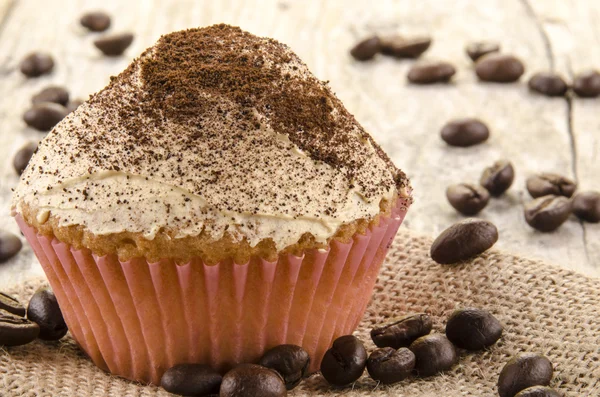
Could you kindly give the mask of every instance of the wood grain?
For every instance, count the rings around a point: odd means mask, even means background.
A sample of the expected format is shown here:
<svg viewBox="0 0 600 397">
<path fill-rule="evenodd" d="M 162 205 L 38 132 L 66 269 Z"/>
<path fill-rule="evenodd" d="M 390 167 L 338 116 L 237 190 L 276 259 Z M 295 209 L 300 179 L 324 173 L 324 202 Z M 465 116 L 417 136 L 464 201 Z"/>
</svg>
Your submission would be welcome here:
<svg viewBox="0 0 600 397">
<path fill-rule="evenodd" d="M 17 233 L 9 208 L 11 189 L 19 181 L 11 167 L 12 155 L 26 140 L 43 138 L 43 134 L 27 128 L 21 120 L 32 94 L 49 84 L 65 84 L 74 97 L 84 97 L 104 87 L 111 75 L 119 74 L 134 57 L 156 41 L 160 35 L 175 30 L 224 22 L 239 26 L 258 35 L 271 36 L 291 46 L 319 78 L 330 81 L 330 85 L 358 120 L 370 131 L 401 168 L 412 178 L 416 200 L 403 227 L 433 235 L 461 218 L 447 203 L 444 192 L 448 184 L 463 181 L 478 181 L 481 170 L 503 156 L 512 160 L 518 176 L 508 195 L 493 201 L 480 215 L 498 225 L 500 233 L 499 247 L 523 255 L 534 256 L 592 275 L 600 275 L 600 225 L 583 224 L 573 217 L 555 233 L 543 234 L 533 231 L 523 220 L 522 206 L 529 198 L 523 184 L 528 175 L 541 171 L 554 171 L 576 178 L 583 189 L 600 189 L 600 100 L 545 98 L 528 93 L 526 79 L 536 71 L 555 68 L 570 80 L 575 72 L 591 67 L 600 68 L 600 3 L 593 0 L 562 0 L 408 1 L 286 1 L 242 0 L 120 1 L 116 0 L 48 2 L 44 0 L 0 0 L 0 160 L 0 226 Z M 348 56 L 348 49 L 359 39 L 371 33 L 432 34 L 435 42 L 423 58 L 450 60 L 459 69 L 452 85 L 421 87 L 407 85 L 405 76 L 412 62 L 379 57 L 368 63 L 357 63 Z M 467 42 L 481 39 L 498 40 L 505 51 L 523 58 L 528 70 L 520 83 L 508 85 L 479 84 L 463 49 Z M 124 56 L 113 60 L 101 56 L 91 43 L 97 35 L 86 32 L 77 23 L 84 10 L 103 9 L 113 15 L 112 32 L 131 30 L 137 37 Z M 448 147 L 439 137 L 440 127 L 452 117 L 480 116 L 491 128 L 491 140 L 479 146 L 465 149 Z M 28 80 L 18 73 L 18 61 L 30 50 L 45 49 L 56 57 L 56 70 L 49 76 Z M 0 287 L 41 272 L 28 247 L 21 255 L 0 267 Z"/>
</svg>

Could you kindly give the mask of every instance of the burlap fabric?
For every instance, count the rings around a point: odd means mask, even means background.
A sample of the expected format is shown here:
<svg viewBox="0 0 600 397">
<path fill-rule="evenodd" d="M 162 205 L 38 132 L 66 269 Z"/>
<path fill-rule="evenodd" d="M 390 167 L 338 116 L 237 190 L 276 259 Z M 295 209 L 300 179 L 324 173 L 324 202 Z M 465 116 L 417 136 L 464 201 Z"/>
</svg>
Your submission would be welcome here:
<svg viewBox="0 0 600 397">
<path fill-rule="evenodd" d="M 410 379 L 393 386 L 379 385 L 365 375 L 351 387 L 344 389 L 331 389 L 319 374 L 315 374 L 292 392 L 291 396 L 403 396 L 412 397 L 497 396 L 496 383 L 500 370 L 510 357 L 520 352 L 537 352 L 547 355 L 555 365 L 555 376 L 552 385 L 567 397 L 600 396 L 600 280 L 590 278 L 543 263 L 492 250 L 471 262 L 452 267 L 435 264 L 428 256 L 431 239 L 401 231 L 395 241 L 380 275 L 373 299 L 357 333 L 371 351 L 374 347 L 367 333 L 374 326 L 404 313 L 425 311 L 434 317 L 434 331 L 443 331 L 445 320 L 455 308 L 467 306 L 485 308 L 493 312 L 506 327 L 501 341 L 487 351 L 476 353 L 462 353 L 460 363 L 452 370 L 442 375 L 425 379 Z M 101 397 L 170 396 L 158 387 L 140 385 L 111 376 L 96 368 L 68 336 L 63 341 L 52 343 L 36 341 L 28 346 L 0 349 L 0 395 L 4 397 L 21 396 L 96 396 Z M 15 286 L 11 293 L 26 301 L 43 280 L 35 280 L 25 285 Z"/>
</svg>

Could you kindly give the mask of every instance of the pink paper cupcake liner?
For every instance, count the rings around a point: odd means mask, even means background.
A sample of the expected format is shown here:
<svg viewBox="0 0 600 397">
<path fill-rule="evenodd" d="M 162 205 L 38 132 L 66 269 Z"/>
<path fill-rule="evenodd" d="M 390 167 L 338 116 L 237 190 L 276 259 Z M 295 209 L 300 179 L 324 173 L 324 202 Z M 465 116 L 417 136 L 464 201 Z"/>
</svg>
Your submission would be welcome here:
<svg viewBox="0 0 600 397">
<path fill-rule="evenodd" d="M 389 217 L 382 217 L 378 225 L 370 227 L 364 234 L 357 233 L 349 243 L 334 241 L 325 249 L 306 250 L 303 256 L 282 255 L 273 263 L 257 257 L 244 264 L 226 261 L 210 266 L 197 259 L 181 264 L 167 258 L 153 263 L 140 258 L 120 262 L 116 255 L 96 256 L 88 249 L 78 250 L 67 244 L 39 234 L 18 215 L 17 222 L 36 254 L 55 293 L 72 336 L 98 367 L 129 379 L 158 384 L 165 369 L 180 363 L 204 363 L 224 371 L 239 362 L 256 362 L 266 349 L 280 344 L 289 343 L 303 346 L 311 356 L 311 371 L 318 370 L 322 357 L 335 338 L 354 331 L 366 309 L 381 265 L 389 247 L 406 213 L 409 201 L 400 199 Z"/>
</svg>

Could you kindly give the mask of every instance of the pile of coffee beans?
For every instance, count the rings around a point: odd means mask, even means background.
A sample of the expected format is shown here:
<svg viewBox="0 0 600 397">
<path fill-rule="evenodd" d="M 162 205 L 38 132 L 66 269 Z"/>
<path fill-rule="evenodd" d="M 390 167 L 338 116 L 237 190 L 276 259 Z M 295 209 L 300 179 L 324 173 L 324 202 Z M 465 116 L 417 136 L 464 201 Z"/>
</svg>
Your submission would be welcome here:
<svg viewBox="0 0 600 397">
<path fill-rule="evenodd" d="M 459 348 L 470 350 L 480 350 L 490 346 L 500 339 L 503 328 L 499 321 L 490 313 L 482 309 L 467 308 L 455 311 L 450 317 L 446 327 L 446 334 L 432 333 L 432 321 L 429 315 L 422 313 L 412 314 L 372 330 L 371 337 L 377 348 L 367 357 L 366 349 L 359 339 L 351 335 L 342 336 L 335 340 L 332 347 L 327 351 L 321 365 L 321 374 L 332 385 L 339 387 L 350 385 L 361 377 L 366 367 L 371 378 L 384 384 L 397 383 L 412 376 L 429 377 L 451 369 L 459 360 Z"/>
<path fill-rule="evenodd" d="M 66 88 L 59 86 L 48 86 L 32 97 L 32 107 L 24 113 L 23 120 L 29 126 L 43 132 L 49 131 L 68 114 L 76 109 L 84 101 L 77 99 L 69 101 L 69 93 Z M 24 57 L 20 64 L 20 71 L 27 77 L 32 78 L 51 73 L 55 65 L 53 57 L 47 53 L 38 51 L 31 53 Z M 134 37 L 133 33 L 122 33 L 118 34 L 110 34 L 97 38 L 93 44 L 104 54 L 108 56 L 121 56 L 133 41 Z M 111 26 L 111 18 L 107 13 L 100 11 L 94 11 L 83 14 L 80 19 L 80 24 L 91 32 L 103 32 Z"/>
<path fill-rule="evenodd" d="M 449 202 L 456 210 L 465 215 L 472 216 L 484 209 L 489 202 L 490 196 L 499 197 L 509 189 L 515 178 L 514 168 L 511 162 L 505 159 L 500 159 L 484 170 L 480 178 L 480 186 L 466 182 L 450 185 L 445 192 Z M 454 119 L 445 124 L 440 132 L 441 137 L 449 146 L 467 147 L 479 144 L 486 141 L 490 134 L 488 126 L 482 121 L 476 118 Z"/>
<path fill-rule="evenodd" d="M 310 358 L 307 352 L 299 346 L 286 344 L 277 346 L 269 350 L 263 355 L 258 364 L 243 364 L 236 366 L 222 376 L 215 370 L 208 366 L 199 364 L 183 364 L 177 365 L 167 370 L 162 377 L 161 386 L 168 392 L 180 395 L 191 396 L 201 396 L 218 395 L 223 397 L 252 396 L 278 397 L 287 395 L 287 390 L 292 390 L 306 377 L 310 363 Z"/>
<path fill-rule="evenodd" d="M 466 55 L 474 62 L 474 71 L 480 81 L 498 83 L 513 83 L 519 81 L 525 71 L 525 66 L 522 60 L 513 55 L 501 53 L 501 47 L 499 43 L 492 41 L 475 41 L 467 44 L 465 48 Z M 414 37 L 406 37 L 399 35 L 380 36 L 374 35 L 358 42 L 350 51 L 353 58 L 359 61 L 367 61 L 373 59 L 378 53 L 399 58 L 417 59 L 431 46 L 432 38 L 428 36 Z M 567 95 L 571 87 L 573 93 L 582 98 L 594 98 L 600 96 L 600 72 L 596 70 L 586 70 L 574 76 L 572 87 L 558 73 L 542 71 L 531 76 L 528 82 L 530 92 L 550 97 L 559 97 Z M 419 84 L 448 83 L 456 72 L 455 66 L 451 63 L 444 61 L 429 61 L 414 64 L 409 71 L 407 78 L 410 83 Z"/>
<path fill-rule="evenodd" d="M 526 187 L 533 200 L 526 203 L 524 207 L 524 214 L 526 222 L 535 229 L 542 232 L 551 232 L 557 229 L 566 222 L 573 212 L 582 221 L 593 223 L 600 222 L 600 192 L 582 192 L 573 197 L 577 189 L 577 183 L 569 178 L 555 173 L 540 173 L 529 177 L 526 182 Z"/>
<path fill-rule="evenodd" d="M 371 36 L 362 40 L 355 45 L 350 51 L 353 58 L 359 61 L 367 61 L 373 59 L 378 53 L 397 58 L 407 58 L 414 59 L 420 57 L 430 46 L 432 42 L 431 37 L 424 36 L 408 37 L 397 35 L 392 35 L 388 36 Z"/>
<path fill-rule="evenodd" d="M 38 338 L 43 340 L 54 341 L 61 339 L 68 331 L 58 304 L 52 291 L 46 288 L 42 288 L 35 292 L 29 302 L 27 309 L 20 304 L 18 300 L 6 294 L 0 292 L 0 346 L 18 346 L 27 344 Z"/>
</svg>

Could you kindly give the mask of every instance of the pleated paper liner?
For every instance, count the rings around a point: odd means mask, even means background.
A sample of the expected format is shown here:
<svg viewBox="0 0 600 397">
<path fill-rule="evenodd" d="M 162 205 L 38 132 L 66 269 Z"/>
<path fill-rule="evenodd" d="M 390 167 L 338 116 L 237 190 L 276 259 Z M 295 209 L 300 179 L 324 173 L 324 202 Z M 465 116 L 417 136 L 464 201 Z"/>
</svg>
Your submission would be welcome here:
<svg viewBox="0 0 600 397">
<path fill-rule="evenodd" d="M 55 293 L 72 336 L 98 367 L 125 378 L 158 384 L 165 369 L 180 363 L 204 363 L 224 371 L 239 362 L 256 362 L 267 348 L 286 343 L 302 345 L 312 358 L 311 371 L 316 371 L 325 352 L 336 337 L 354 332 L 370 299 L 380 266 L 405 215 L 408 203 L 399 199 L 391 217 L 382 217 L 378 225 L 370 227 L 364 234 L 356 234 L 350 243 L 332 242 L 327 249 L 306 250 L 303 256 L 281 255 L 273 263 L 257 257 L 242 265 L 227 261 L 209 267 L 198 258 L 184 264 L 167 259 L 152 263 L 140 258 L 122 262 L 115 255 L 97 256 L 87 249 L 78 250 L 53 238 L 43 236 L 17 216 L 17 222 L 35 252 Z"/>
</svg>

